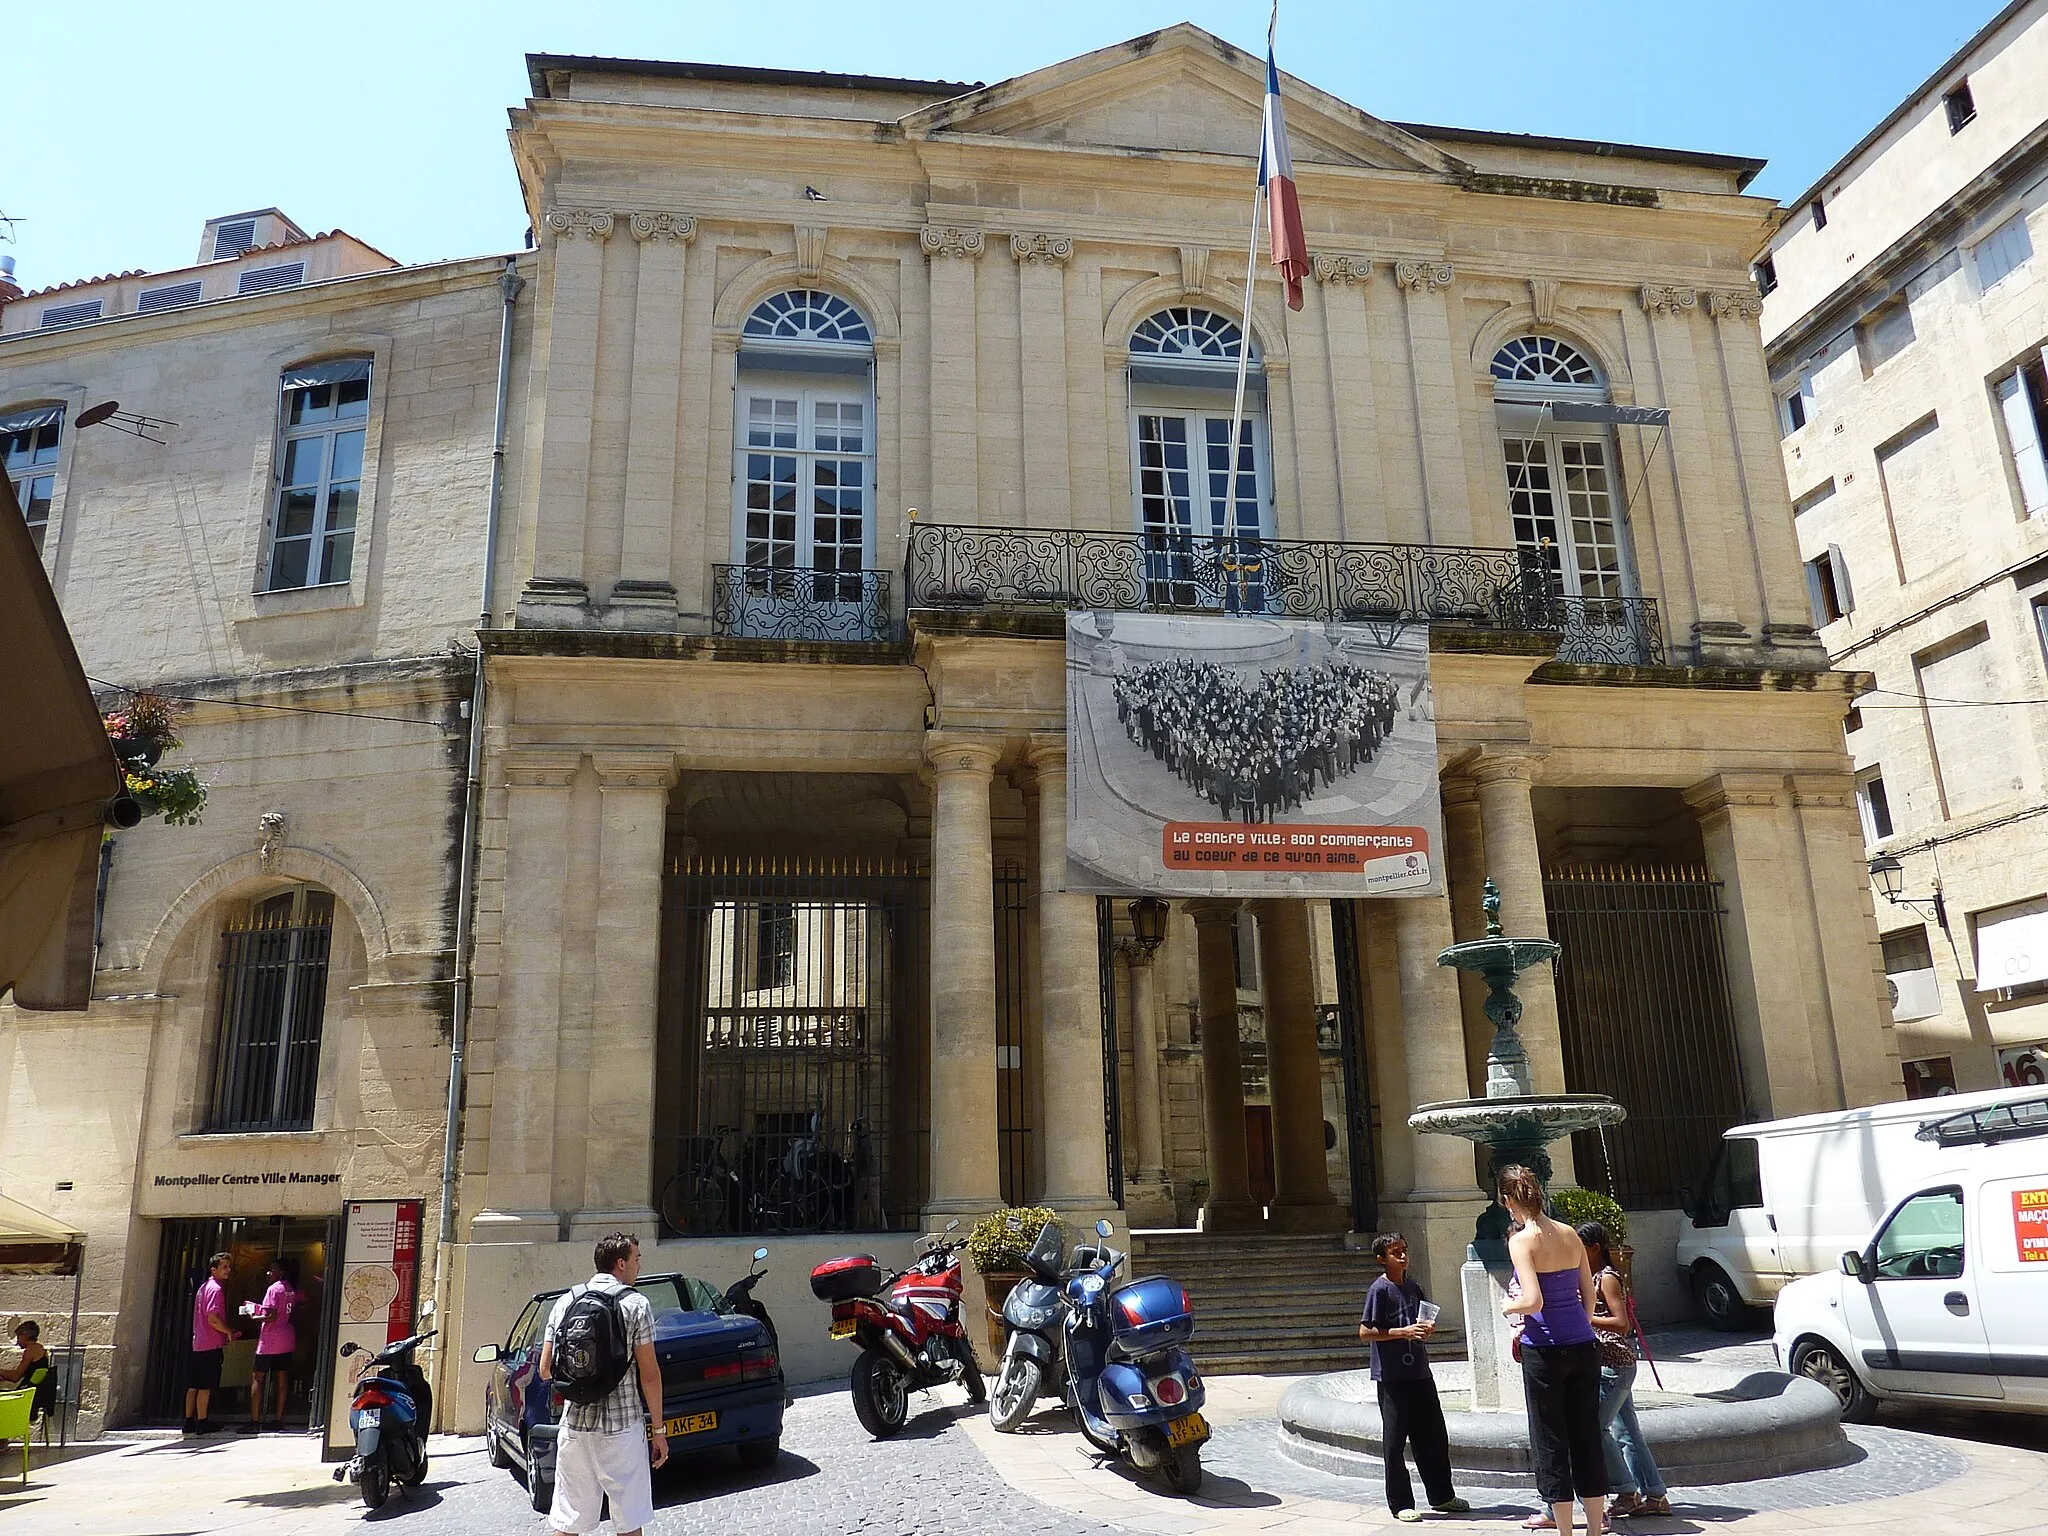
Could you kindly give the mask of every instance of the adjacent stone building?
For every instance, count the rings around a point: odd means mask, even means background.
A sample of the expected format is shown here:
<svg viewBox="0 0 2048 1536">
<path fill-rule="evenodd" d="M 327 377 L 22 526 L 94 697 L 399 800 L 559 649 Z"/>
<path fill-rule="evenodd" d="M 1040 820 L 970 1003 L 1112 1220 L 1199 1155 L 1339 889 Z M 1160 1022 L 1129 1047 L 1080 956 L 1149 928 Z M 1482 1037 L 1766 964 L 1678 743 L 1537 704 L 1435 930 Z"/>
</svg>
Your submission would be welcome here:
<svg viewBox="0 0 2048 1536">
<path fill-rule="evenodd" d="M 2048 510 L 2047 278 L 2040 252 L 2048 234 L 2048 104 L 2039 84 L 2048 70 L 2048 5 L 2018 2 L 2008 6 L 1790 207 L 1760 262 L 1776 410 L 1815 622 L 1839 666 L 1873 673 L 1877 686 L 1850 711 L 1847 725 L 1908 1094 L 1922 1095 L 2041 1083 L 2048 1067 Z"/>
</svg>

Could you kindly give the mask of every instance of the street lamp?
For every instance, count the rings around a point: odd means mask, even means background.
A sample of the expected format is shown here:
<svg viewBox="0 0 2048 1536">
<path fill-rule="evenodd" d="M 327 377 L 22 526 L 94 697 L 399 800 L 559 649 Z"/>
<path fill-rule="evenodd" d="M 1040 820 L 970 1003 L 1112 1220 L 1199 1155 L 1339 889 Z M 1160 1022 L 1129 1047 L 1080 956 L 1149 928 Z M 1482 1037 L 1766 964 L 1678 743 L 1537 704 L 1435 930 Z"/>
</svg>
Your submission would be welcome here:
<svg viewBox="0 0 2048 1536">
<path fill-rule="evenodd" d="M 1881 853 L 1869 861 L 1869 874 L 1888 903 L 1930 912 L 1944 933 L 1949 933 L 1944 897 L 1937 878 L 1930 898 L 1911 898 L 1903 895 L 1903 869 L 1900 859 L 1889 853 Z"/>
<path fill-rule="evenodd" d="M 1131 902 L 1128 909 L 1137 946 L 1141 957 L 1148 957 L 1163 944 L 1170 910 L 1168 903 L 1158 898 L 1147 896 Z"/>
</svg>

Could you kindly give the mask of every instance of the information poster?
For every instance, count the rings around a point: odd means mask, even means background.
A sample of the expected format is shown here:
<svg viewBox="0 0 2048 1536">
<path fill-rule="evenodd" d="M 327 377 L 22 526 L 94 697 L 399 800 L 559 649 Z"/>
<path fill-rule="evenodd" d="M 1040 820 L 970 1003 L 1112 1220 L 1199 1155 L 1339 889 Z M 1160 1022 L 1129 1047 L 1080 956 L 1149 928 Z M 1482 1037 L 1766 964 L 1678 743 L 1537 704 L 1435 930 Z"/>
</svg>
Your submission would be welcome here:
<svg viewBox="0 0 2048 1536">
<path fill-rule="evenodd" d="M 342 1254 L 335 1304 L 339 1312 L 330 1373 L 332 1395 L 328 1420 L 326 1451 L 330 1459 L 346 1459 L 355 1449 L 348 1413 L 363 1354 L 339 1357 L 340 1346 L 350 1342 L 371 1353 L 410 1335 L 415 1325 L 424 1201 L 412 1200 L 350 1202 L 345 1208 Z"/>
<path fill-rule="evenodd" d="M 1076 612 L 1067 618 L 1068 858 L 1065 890 L 1224 898 L 1422 896 L 1443 891 L 1437 746 L 1426 629 L 1249 617 Z"/>
<path fill-rule="evenodd" d="M 2018 1257 L 2022 1263 L 2048 1263 L 2048 1188 L 2013 1190 L 2013 1210 Z"/>
</svg>

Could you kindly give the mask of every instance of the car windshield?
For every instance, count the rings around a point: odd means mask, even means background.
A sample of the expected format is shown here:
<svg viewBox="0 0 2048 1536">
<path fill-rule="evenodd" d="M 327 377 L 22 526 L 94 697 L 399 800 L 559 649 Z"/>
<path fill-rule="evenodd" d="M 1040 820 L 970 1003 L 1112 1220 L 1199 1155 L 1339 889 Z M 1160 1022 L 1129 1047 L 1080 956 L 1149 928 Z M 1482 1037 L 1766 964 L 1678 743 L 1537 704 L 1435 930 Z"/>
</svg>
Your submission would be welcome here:
<svg viewBox="0 0 2048 1536">
<path fill-rule="evenodd" d="M 712 1311 L 723 1296 L 723 1290 L 695 1277 L 666 1276 L 643 1280 L 635 1287 L 648 1299 L 656 1314 L 686 1311 Z"/>
</svg>

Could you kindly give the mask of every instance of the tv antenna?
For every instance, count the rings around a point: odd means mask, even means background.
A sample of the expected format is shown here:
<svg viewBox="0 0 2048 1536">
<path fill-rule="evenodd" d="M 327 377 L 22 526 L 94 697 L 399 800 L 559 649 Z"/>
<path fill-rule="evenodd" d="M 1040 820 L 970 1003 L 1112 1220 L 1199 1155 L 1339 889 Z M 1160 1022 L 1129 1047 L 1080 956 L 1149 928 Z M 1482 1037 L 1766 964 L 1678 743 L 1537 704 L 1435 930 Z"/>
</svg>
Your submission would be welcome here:
<svg viewBox="0 0 2048 1536">
<path fill-rule="evenodd" d="M 118 400 L 110 400 L 87 408 L 76 419 L 75 426 L 79 429 L 105 424 L 134 437 L 159 445 L 165 445 L 165 438 L 153 434 L 180 425 L 176 422 L 132 412 L 122 412 Z"/>
</svg>

